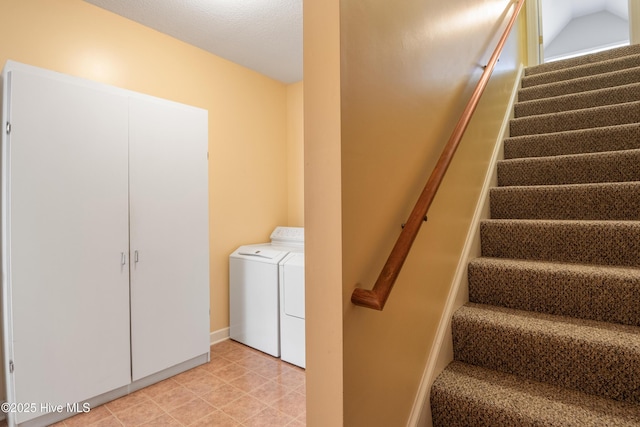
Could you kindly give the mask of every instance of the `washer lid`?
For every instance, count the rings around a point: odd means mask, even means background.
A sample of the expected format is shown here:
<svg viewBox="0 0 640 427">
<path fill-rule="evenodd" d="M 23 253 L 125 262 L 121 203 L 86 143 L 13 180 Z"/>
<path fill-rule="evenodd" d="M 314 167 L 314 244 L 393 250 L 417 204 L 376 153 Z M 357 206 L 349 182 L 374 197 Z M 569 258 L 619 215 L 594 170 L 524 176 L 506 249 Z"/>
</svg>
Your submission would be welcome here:
<svg viewBox="0 0 640 427">
<path fill-rule="evenodd" d="M 272 260 L 280 258 L 286 253 L 280 250 L 271 249 L 267 246 L 255 247 L 257 246 L 242 246 L 235 252 L 239 255 L 260 258 Z"/>
</svg>

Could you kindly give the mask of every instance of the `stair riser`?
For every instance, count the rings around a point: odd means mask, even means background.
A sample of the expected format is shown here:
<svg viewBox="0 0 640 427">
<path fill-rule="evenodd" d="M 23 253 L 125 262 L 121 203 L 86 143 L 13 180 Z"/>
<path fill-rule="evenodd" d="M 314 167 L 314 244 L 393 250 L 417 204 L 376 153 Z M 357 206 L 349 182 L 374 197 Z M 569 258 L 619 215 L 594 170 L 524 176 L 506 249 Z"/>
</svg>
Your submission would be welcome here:
<svg viewBox="0 0 640 427">
<path fill-rule="evenodd" d="M 609 73 L 577 79 L 524 88 L 518 91 L 518 101 L 521 102 L 560 96 L 573 94 L 625 85 L 636 83 L 640 81 L 640 67 L 636 67 L 616 73 Z"/>
<path fill-rule="evenodd" d="M 636 101 L 640 100 L 640 83 L 633 84 L 608 89 L 592 91 L 571 95 L 517 103 L 514 107 L 514 113 L 516 118 L 555 113 L 624 103 Z"/>
<path fill-rule="evenodd" d="M 532 419 L 522 419 L 520 412 L 509 411 L 505 408 L 495 407 L 488 407 L 469 400 L 468 396 L 451 394 L 448 390 L 435 388 L 431 393 L 431 400 L 433 427 L 462 427 L 479 426 L 506 427 L 540 427 L 539 421 Z"/>
<path fill-rule="evenodd" d="M 611 322 L 635 326 L 640 326 L 640 274 L 589 270 L 585 272 L 564 268 L 530 268 L 520 265 L 500 265 L 472 262 L 468 268 L 469 290 L 469 298 L 471 302 L 537 312 L 605 322 Z"/>
<path fill-rule="evenodd" d="M 640 181 L 640 150 L 631 150 L 609 153 L 516 160 L 498 162 L 497 168 L 498 186 L 521 186 L 577 184 L 616 182 L 627 182 Z"/>
<path fill-rule="evenodd" d="M 640 183 L 623 183 L 617 184 L 562 186 L 521 187 L 498 187 L 490 190 L 490 199 L 491 219 L 543 219 L 566 220 L 640 220 Z"/>
<path fill-rule="evenodd" d="M 607 343 L 588 341 L 577 342 L 573 337 L 533 332 L 525 333 L 506 324 L 491 324 L 453 315 L 452 328 L 455 360 L 507 373 L 521 376 L 528 379 L 556 385 L 617 400 L 640 404 L 640 352 L 640 347 L 635 351 L 613 347 Z"/>
<path fill-rule="evenodd" d="M 533 75 L 529 76 L 524 76 L 522 80 L 522 87 L 525 88 L 552 83 L 605 74 L 622 71 L 626 69 L 640 67 L 640 55 L 630 55 L 630 56 L 619 58 L 612 60 L 589 64 L 578 67 Z"/>
<path fill-rule="evenodd" d="M 481 238 L 482 256 L 488 257 L 562 262 L 619 266 L 640 267 L 640 222 L 568 222 L 505 220 L 491 220 L 481 222 Z"/>
<path fill-rule="evenodd" d="M 535 135 L 507 138 L 504 143 L 504 158 L 509 159 L 533 157 L 554 156 L 569 154 L 591 153 L 598 152 L 640 149 L 640 124 L 630 124 L 625 126 L 607 127 L 542 135 Z"/>
<path fill-rule="evenodd" d="M 613 126 L 640 122 L 640 102 L 634 102 L 619 105 L 586 109 L 582 110 L 514 119 L 510 120 L 510 137 L 525 135 L 542 134 L 598 127 Z"/>
</svg>

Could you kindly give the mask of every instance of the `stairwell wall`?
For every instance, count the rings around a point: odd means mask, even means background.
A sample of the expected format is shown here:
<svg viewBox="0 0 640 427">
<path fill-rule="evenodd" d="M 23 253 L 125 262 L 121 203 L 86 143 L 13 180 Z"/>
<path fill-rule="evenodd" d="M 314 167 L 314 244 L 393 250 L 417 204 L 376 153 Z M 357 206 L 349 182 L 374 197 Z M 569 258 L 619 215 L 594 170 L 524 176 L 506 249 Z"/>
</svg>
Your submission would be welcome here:
<svg viewBox="0 0 640 427">
<path fill-rule="evenodd" d="M 378 312 L 351 305 L 350 296 L 355 286 L 372 287 L 406 219 L 436 162 L 504 28 L 512 11 L 511 0 L 456 0 L 448 2 L 413 0 L 393 4 L 375 0 L 341 1 L 340 11 L 341 127 L 340 153 L 342 254 L 344 426 L 374 426 L 405 425 L 408 419 L 454 277 L 519 65 L 523 61 L 524 37 L 521 24 L 517 26 L 496 70 L 483 102 L 451 166 L 384 311 Z"/>
</svg>

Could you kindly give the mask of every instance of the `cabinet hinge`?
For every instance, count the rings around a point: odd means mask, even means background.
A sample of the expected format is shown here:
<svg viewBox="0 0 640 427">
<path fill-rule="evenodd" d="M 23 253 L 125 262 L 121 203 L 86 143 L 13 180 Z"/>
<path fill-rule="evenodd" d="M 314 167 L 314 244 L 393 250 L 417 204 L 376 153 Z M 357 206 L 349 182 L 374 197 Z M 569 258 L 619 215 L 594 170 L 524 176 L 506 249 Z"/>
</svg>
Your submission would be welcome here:
<svg viewBox="0 0 640 427">
<path fill-rule="evenodd" d="M 11 130 L 11 124 L 12 123 L 8 122 L 6 124 L 6 133 L 9 134 L 10 134 Z"/>
<path fill-rule="evenodd" d="M 14 372 L 14 364 L 12 360 L 10 360 L 9 363 L 9 372 L 12 373 Z"/>
</svg>

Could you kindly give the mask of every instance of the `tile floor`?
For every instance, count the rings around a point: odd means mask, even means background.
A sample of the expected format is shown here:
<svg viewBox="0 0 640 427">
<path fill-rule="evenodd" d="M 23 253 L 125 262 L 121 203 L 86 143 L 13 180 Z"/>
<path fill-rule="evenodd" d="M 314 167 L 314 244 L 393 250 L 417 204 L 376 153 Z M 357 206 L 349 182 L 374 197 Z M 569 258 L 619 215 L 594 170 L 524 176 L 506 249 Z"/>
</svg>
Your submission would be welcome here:
<svg viewBox="0 0 640 427">
<path fill-rule="evenodd" d="M 306 426 L 305 377 L 304 370 L 235 342 L 228 340 L 211 347 L 211 362 L 193 369 L 101 406 L 93 408 L 90 412 L 73 417 L 54 425 L 56 427 L 117 427 L 128 426 L 171 427 L 175 426 L 222 427 L 251 427 L 255 426 L 292 427 Z"/>
</svg>

